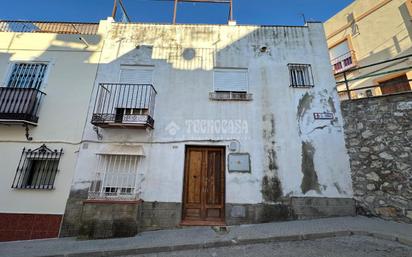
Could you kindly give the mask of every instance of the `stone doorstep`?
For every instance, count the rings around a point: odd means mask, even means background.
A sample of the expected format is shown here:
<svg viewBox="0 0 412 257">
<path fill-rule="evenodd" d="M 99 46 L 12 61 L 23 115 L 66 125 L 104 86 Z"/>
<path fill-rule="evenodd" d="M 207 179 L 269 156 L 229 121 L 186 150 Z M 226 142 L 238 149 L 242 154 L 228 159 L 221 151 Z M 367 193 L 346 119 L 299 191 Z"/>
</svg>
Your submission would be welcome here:
<svg viewBox="0 0 412 257">
<path fill-rule="evenodd" d="M 107 251 L 99 251 L 79 253 L 74 253 L 54 255 L 48 255 L 42 257 L 102 257 L 100 256 L 110 257 L 157 253 L 168 252 L 202 249 L 224 247 L 245 245 L 266 243 L 273 242 L 301 241 L 306 240 L 314 240 L 327 238 L 351 236 L 355 235 L 362 236 L 367 236 L 383 240 L 398 242 L 405 245 L 412 246 L 412 239 L 404 238 L 387 234 L 363 231 L 359 231 L 343 230 L 343 231 L 311 233 L 296 235 L 277 236 L 260 238 L 247 238 L 229 239 L 218 241 L 214 241 L 196 244 L 167 245 L 163 246 L 131 249 Z"/>
</svg>

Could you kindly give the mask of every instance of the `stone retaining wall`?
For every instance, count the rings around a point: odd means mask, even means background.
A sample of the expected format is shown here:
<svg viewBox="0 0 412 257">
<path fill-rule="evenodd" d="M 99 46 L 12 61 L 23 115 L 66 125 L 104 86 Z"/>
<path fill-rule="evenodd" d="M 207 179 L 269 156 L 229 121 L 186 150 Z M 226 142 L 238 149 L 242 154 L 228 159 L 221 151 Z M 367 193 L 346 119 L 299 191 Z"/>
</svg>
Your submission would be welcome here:
<svg viewBox="0 0 412 257">
<path fill-rule="evenodd" d="M 354 194 L 357 205 L 358 214 L 379 216 L 384 218 L 407 222 L 412 222 L 412 103 L 412 92 L 342 102 L 341 106 L 345 122 L 346 145 L 350 154 Z"/>
</svg>

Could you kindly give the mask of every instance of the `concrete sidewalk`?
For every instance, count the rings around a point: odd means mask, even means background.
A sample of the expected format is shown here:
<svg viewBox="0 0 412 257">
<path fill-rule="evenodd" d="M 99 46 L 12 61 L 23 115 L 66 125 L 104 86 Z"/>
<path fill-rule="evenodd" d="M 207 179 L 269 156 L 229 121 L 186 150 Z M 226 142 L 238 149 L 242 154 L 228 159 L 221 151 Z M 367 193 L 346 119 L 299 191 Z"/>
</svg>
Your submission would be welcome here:
<svg viewBox="0 0 412 257">
<path fill-rule="evenodd" d="M 142 233 L 135 237 L 130 238 L 86 241 L 80 241 L 73 238 L 11 242 L 0 243 L 0 257 L 61 256 L 72 257 L 113 256 L 163 252 L 225 246 L 260 243 L 272 241 L 291 241 L 324 238 L 337 236 L 366 235 L 388 240 L 397 241 L 412 246 L 412 225 L 392 222 L 374 218 L 358 217 L 340 217 L 312 220 L 283 222 L 252 225 L 231 226 L 228 232 L 216 232 L 209 227 L 176 229 Z"/>
</svg>

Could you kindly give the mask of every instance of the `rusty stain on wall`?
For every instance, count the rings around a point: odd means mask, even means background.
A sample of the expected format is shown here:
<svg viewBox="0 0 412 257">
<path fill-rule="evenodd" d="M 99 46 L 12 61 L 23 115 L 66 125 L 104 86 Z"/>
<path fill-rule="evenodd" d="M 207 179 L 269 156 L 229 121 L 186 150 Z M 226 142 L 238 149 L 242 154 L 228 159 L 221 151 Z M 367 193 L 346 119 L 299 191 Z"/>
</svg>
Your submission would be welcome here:
<svg viewBox="0 0 412 257">
<path fill-rule="evenodd" d="M 302 193 L 306 194 L 309 190 L 314 190 L 319 193 L 321 192 L 319 183 L 318 182 L 318 177 L 315 168 L 314 163 L 314 159 L 315 149 L 311 143 L 303 141 L 302 144 L 302 171 L 303 175 L 304 175 L 302 180 L 301 187 Z"/>
</svg>

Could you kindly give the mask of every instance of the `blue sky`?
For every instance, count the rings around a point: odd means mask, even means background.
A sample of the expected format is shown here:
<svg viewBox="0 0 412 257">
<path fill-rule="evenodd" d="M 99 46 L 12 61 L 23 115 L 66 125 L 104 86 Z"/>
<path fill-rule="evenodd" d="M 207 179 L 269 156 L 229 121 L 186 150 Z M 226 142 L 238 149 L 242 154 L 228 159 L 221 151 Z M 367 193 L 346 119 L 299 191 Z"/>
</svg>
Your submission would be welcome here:
<svg viewBox="0 0 412 257">
<path fill-rule="evenodd" d="M 239 24 L 289 25 L 303 25 L 302 13 L 304 13 L 307 20 L 325 21 L 347 5 L 353 2 L 353 0 L 234 0 L 234 14 L 235 18 Z M 111 15 L 113 0 L 2 0 L 2 4 L 0 10 L 0 19 L 64 21 L 83 21 L 96 22 Z M 133 21 L 140 22 L 170 22 L 172 18 L 173 2 L 165 0 L 161 1 L 157 0 L 123 0 Z M 228 12 L 228 6 L 220 4 L 216 5 L 200 3 L 180 3 L 178 9 L 178 23 L 226 23 Z"/>
</svg>

